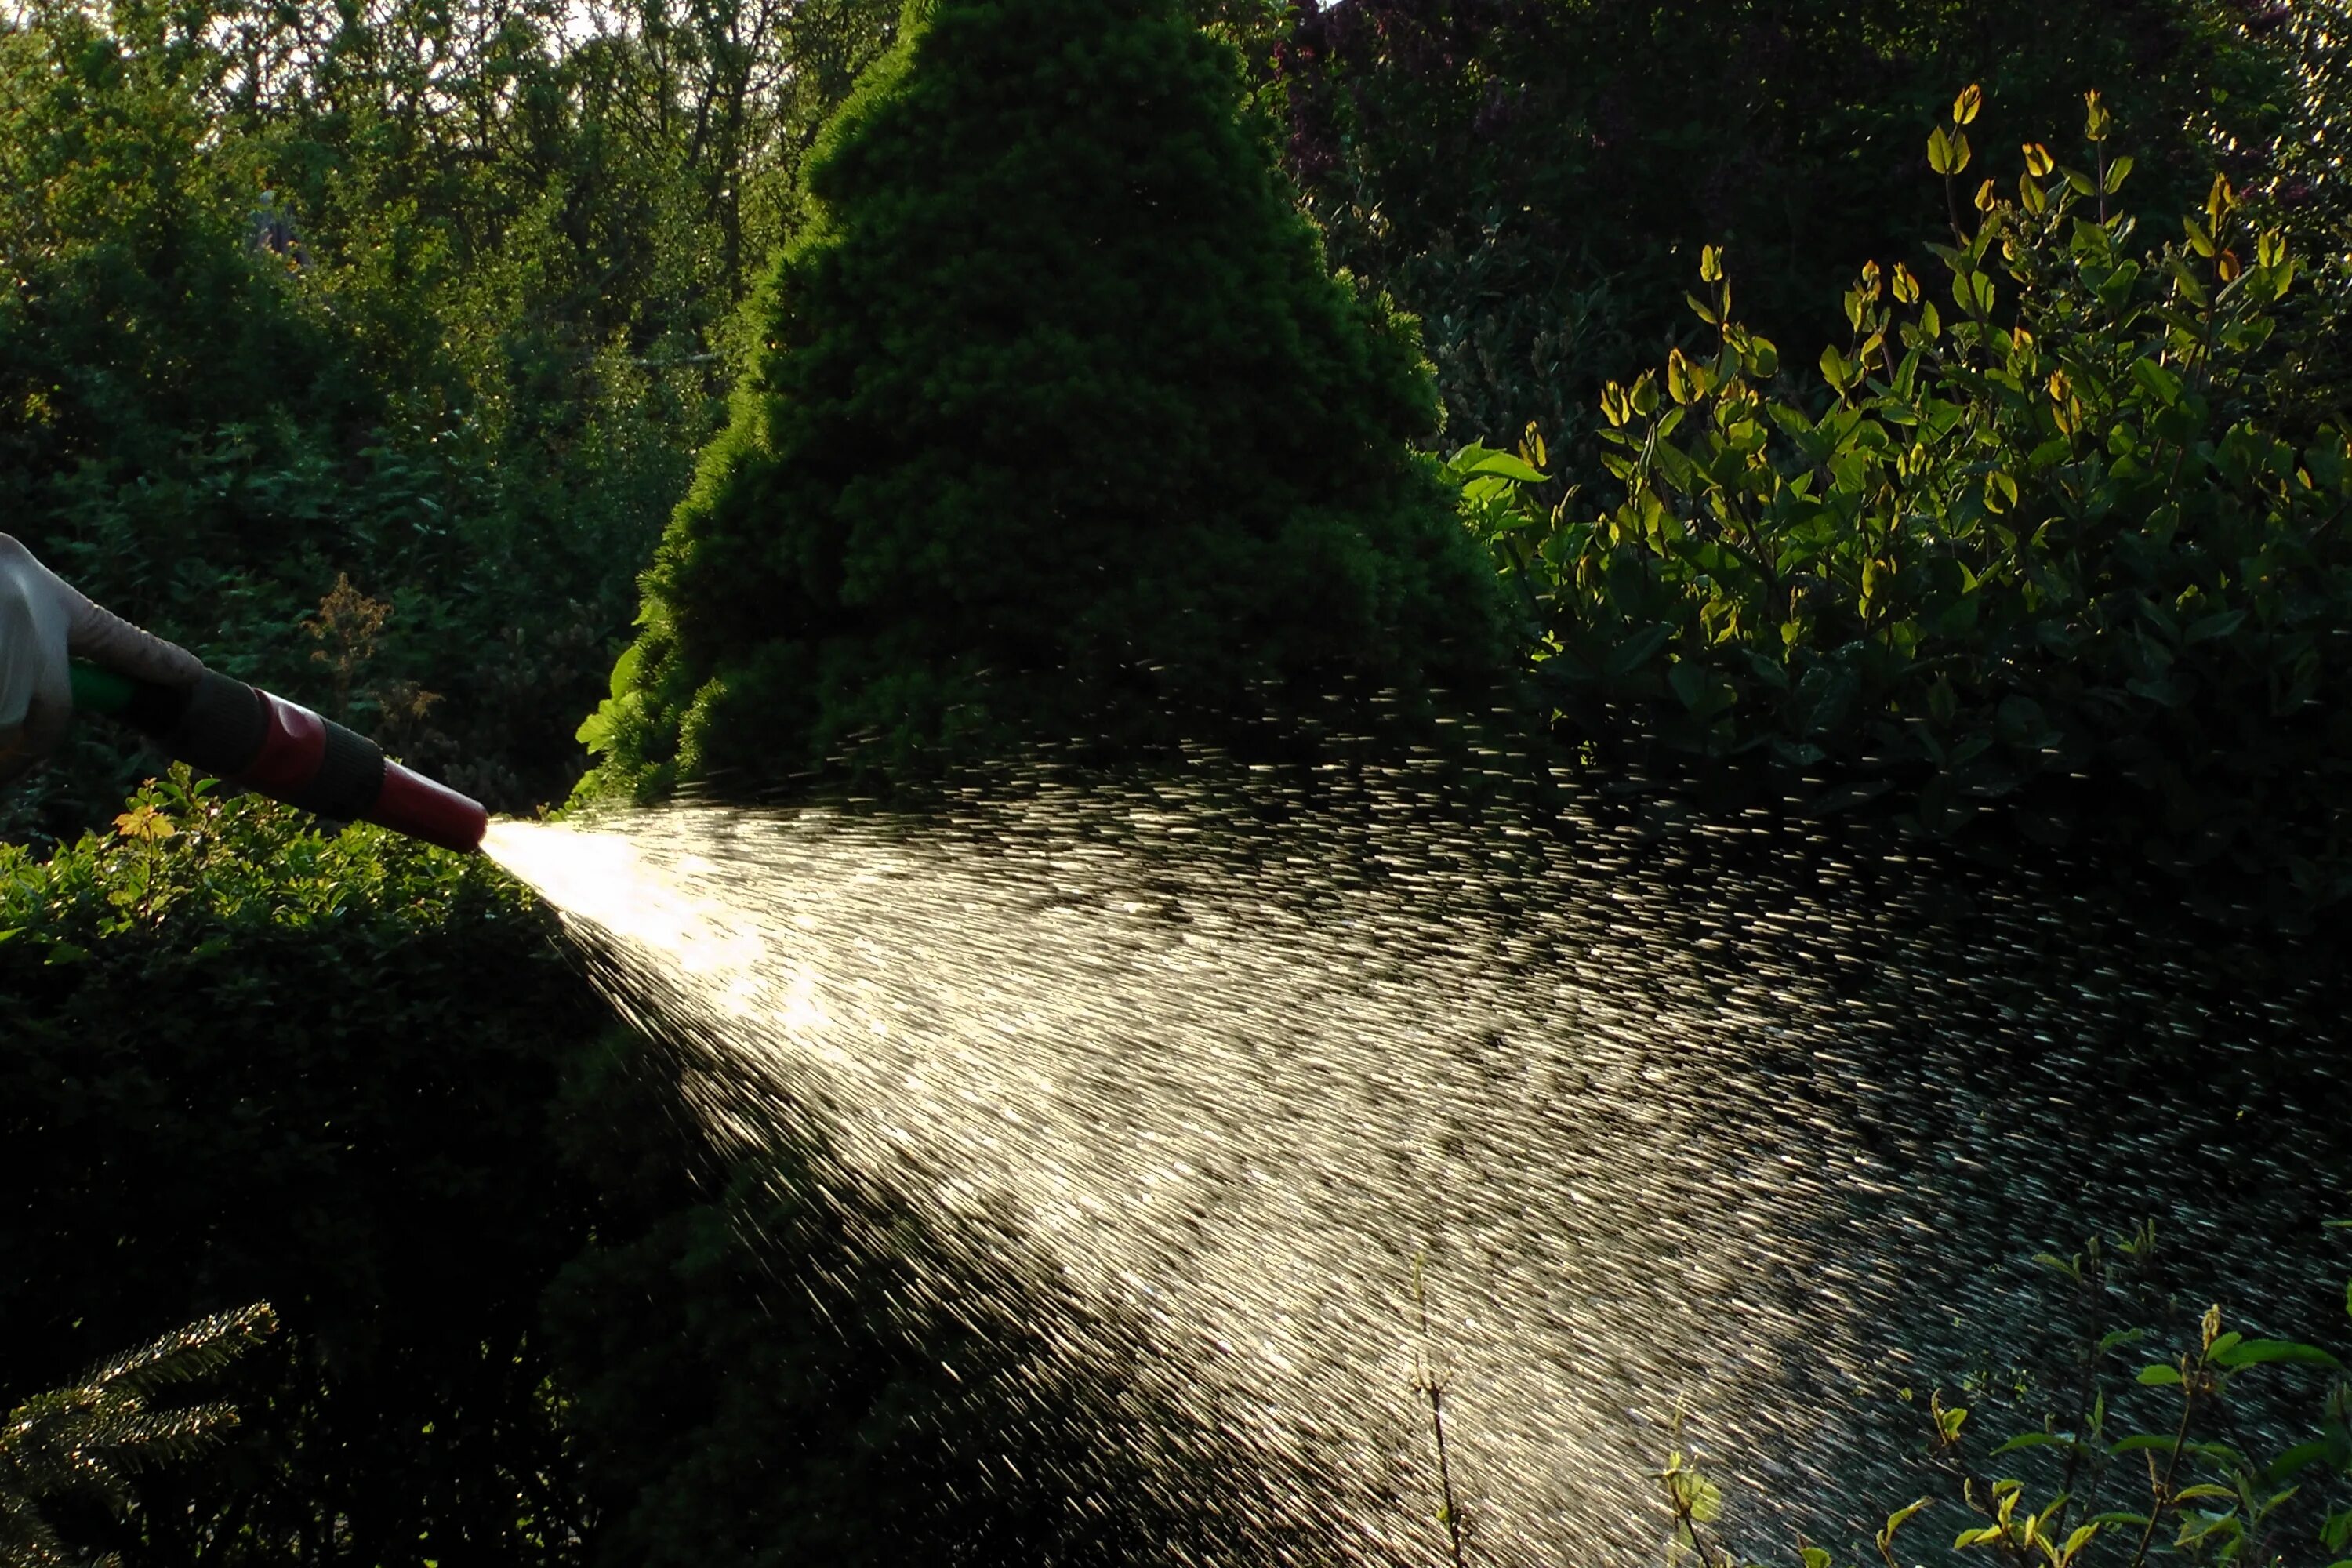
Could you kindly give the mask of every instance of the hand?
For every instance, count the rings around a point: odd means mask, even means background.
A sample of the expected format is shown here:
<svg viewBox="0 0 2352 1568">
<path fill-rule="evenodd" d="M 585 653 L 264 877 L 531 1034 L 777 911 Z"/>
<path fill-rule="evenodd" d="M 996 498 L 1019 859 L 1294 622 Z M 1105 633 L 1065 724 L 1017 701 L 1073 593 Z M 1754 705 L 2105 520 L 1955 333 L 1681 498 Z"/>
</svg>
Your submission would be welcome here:
<svg viewBox="0 0 2352 1568">
<path fill-rule="evenodd" d="M 13 537 L 0 533 L 0 782 L 16 776 L 54 748 L 71 718 L 68 660 L 80 657 L 132 679 L 169 686 L 192 687 L 205 672 L 195 657 L 114 616 L 58 578 Z"/>
</svg>

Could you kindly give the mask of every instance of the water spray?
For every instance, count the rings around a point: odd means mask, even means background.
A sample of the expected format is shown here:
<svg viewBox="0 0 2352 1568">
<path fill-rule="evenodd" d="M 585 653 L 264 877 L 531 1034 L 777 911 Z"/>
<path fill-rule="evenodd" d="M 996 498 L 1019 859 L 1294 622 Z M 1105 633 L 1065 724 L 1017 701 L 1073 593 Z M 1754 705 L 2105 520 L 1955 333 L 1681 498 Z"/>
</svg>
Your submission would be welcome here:
<svg viewBox="0 0 2352 1568">
<path fill-rule="evenodd" d="M 142 731 L 172 757 L 231 783 L 335 821 L 369 821 L 425 842 L 465 854 L 478 850 L 488 819 L 483 805 L 387 758 L 374 742 L 304 707 L 208 668 L 194 687 L 185 689 L 138 681 L 77 659 L 69 669 L 75 710 L 110 714 Z"/>
<path fill-rule="evenodd" d="M 959 1521 L 997 1488 L 1068 1488 L 1067 1509 L 1038 1508 L 1032 1561 L 1397 1568 L 1626 1568 L 1668 1557 L 1657 1475 L 1669 1452 L 1704 1467 L 1726 1500 L 1710 1542 L 1868 1541 L 1893 1504 L 1917 1493 L 1916 1428 L 1934 1385 L 2107 1326 L 2034 1286 L 2033 1253 L 2160 1216 L 2184 1263 L 2255 1300 L 2309 1300 L 2323 1238 L 2311 1218 L 2352 1204 L 2342 986 L 2329 958 L 2266 971 L 2046 867 L 2008 873 L 1896 854 L 1869 825 L 1719 818 L 1664 831 L 1590 796 L 1541 821 L 1492 807 L 1474 825 L 1446 819 L 1403 769 L 1307 791 L 1274 775 L 1067 790 L 1047 778 L 930 815 L 697 805 L 492 827 L 483 851 L 555 905 L 613 1005 L 667 1048 L 677 1092 L 716 1144 L 796 1199 L 761 1253 L 826 1316 L 887 1324 L 953 1381 L 969 1474 L 941 1478 L 925 1503 Z M 1976 1421 L 2040 1425 L 2044 1395 L 1986 1388 Z"/>
</svg>

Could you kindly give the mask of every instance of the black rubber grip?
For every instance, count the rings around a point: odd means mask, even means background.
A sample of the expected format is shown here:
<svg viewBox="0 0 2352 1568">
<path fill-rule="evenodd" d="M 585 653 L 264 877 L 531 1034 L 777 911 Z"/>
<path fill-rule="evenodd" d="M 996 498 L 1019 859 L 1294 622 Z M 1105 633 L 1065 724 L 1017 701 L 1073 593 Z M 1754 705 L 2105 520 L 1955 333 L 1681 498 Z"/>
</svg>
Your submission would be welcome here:
<svg viewBox="0 0 2352 1568">
<path fill-rule="evenodd" d="M 268 732 L 268 717 L 263 699 L 253 687 L 209 669 L 187 698 L 174 725 L 155 737 L 171 755 L 200 770 L 226 778 L 239 774 L 257 759 Z"/>
<path fill-rule="evenodd" d="M 194 694 L 194 688 L 131 681 L 131 699 L 117 714 L 124 721 L 161 742 L 177 729 Z"/>
<path fill-rule="evenodd" d="M 375 805 L 382 792 L 385 768 L 384 755 L 374 742 L 333 721 L 323 721 L 325 731 L 324 752 L 317 773 L 307 785 L 289 797 L 289 803 L 335 822 L 361 820 Z"/>
</svg>

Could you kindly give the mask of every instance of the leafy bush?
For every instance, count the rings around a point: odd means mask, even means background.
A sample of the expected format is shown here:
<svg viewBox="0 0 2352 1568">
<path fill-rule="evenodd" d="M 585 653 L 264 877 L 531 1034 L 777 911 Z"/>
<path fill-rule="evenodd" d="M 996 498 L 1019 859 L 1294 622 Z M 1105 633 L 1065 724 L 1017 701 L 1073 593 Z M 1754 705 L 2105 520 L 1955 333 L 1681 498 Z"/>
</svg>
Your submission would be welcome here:
<svg viewBox="0 0 2352 1568">
<path fill-rule="evenodd" d="M 856 741 L 867 771 L 910 772 L 1000 752 L 1008 742 L 1101 737 L 1128 754 L 1190 738 L 1251 749 L 1262 712 L 1310 710 L 1341 689 L 1469 683 L 1485 676 L 1492 647 L 1489 583 L 1450 520 L 1434 473 L 1407 448 L 1433 414 L 1410 329 L 1381 300 L 1327 275 L 1309 229 L 1237 116 L 1240 90 L 1230 55 L 1191 26 L 1173 0 L 939 0 L 845 110 L 808 170 L 817 226 L 786 254 L 758 310 L 763 353 L 646 580 L 645 633 L 614 671 L 614 698 L 582 733 L 604 755 L 594 786 L 654 795 L 686 781 L 775 781 L 819 768 Z"/>
<path fill-rule="evenodd" d="M 757 1158 L 719 1158 L 690 1119 L 677 1117 L 676 1062 L 640 1040 L 598 1055 L 575 1085 L 584 1113 L 566 1119 L 570 1157 L 606 1196 L 593 1242 L 562 1269 L 544 1297 L 542 1323 L 563 1378 L 565 1416 L 598 1517 L 583 1558 L 618 1568 L 688 1568 L 712 1563 L 821 1563 L 831 1565 L 1121 1563 L 1208 1561 L 1221 1521 L 1183 1502 L 1213 1488 L 1213 1445 L 1201 1445 L 1181 1486 L 1137 1473 L 1124 1446 L 1102 1435 L 1144 1419 L 1151 1395 L 1105 1366 L 1084 1378 L 1033 1323 L 1007 1322 L 997 1307 L 1006 1283 L 974 1267 L 971 1240 L 942 1247 L 931 1215 L 858 1202 L 809 1180 L 789 1139 Z M 990 1250 L 1010 1273 L 1017 1244 L 997 1235 Z M 1248 1478 L 1236 1474 L 1222 1496 L 1231 1502 Z M 1216 1561 L 1261 1561 L 1229 1550 Z"/>
<path fill-rule="evenodd" d="M 226 802 L 183 773 L 142 792 L 117 824 L 38 861 L 18 847 L 0 849 L 0 989 L 10 998 L 6 1051 L 0 1054 L 0 1131 L 13 1171 L 0 1240 L 11 1264 L 0 1279 L 0 1388 L 52 1388 L 103 1352 L 174 1322 L 263 1298 L 276 1303 L 287 1332 L 230 1370 L 221 1387 L 247 1415 L 239 1439 L 211 1457 L 137 1478 L 149 1561 L 190 1559 L 207 1538 L 226 1561 L 277 1561 L 296 1543 L 337 1538 L 354 1558 L 405 1563 L 495 1541 L 507 1562 L 563 1560 L 587 1519 L 536 1319 L 539 1292 L 584 1241 L 595 1208 L 559 1158 L 548 1118 L 563 1067 L 604 1028 L 601 1008 L 549 943 L 547 921 L 484 867 L 364 828 L 322 839 L 289 811 L 251 798 Z"/>
<path fill-rule="evenodd" d="M 1984 181 L 1964 226 L 1973 88 L 1933 139 L 1953 194 L 1954 244 L 1935 246 L 1948 285 L 1870 263 L 1844 300 L 1853 337 L 1820 355 L 1826 403 L 1776 395 L 1777 349 L 1738 323 L 1722 259 L 1708 250 L 1694 307 L 1717 333 L 1715 350 L 1606 389 L 1603 458 L 1625 499 L 1596 514 L 1574 492 L 1547 506 L 1530 457 L 1469 448 L 1455 460 L 1472 521 L 1520 595 L 1556 716 L 1574 741 L 1613 734 L 1607 709 L 1632 704 L 1657 748 L 1694 757 L 1768 759 L 1787 777 L 1824 766 L 1839 770 L 1819 809 L 1892 791 L 1920 827 L 1945 835 L 2035 781 L 2073 781 L 2073 794 L 2042 792 L 2014 820 L 2045 841 L 2081 830 L 2125 837 L 2163 867 L 2283 872 L 2294 900 L 2329 902 L 2351 888 L 2343 801 L 2352 736 L 2342 682 L 2352 630 L 2352 556 L 2341 523 L 2352 498 L 2352 456 L 2338 427 L 2291 443 L 2263 420 L 2263 382 L 2306 346 L 2273 330 L 2298 268 L 2275 230 L 2252 228 L 2223 179 L 2176 240 L 2147 249 L 2116 201 L 2133 164 L 2109 152 L 2107 113 L 2092 94 L 2083 168 L 2062 168 L 2036 143 L 2013 196 Z"/>
</svg>

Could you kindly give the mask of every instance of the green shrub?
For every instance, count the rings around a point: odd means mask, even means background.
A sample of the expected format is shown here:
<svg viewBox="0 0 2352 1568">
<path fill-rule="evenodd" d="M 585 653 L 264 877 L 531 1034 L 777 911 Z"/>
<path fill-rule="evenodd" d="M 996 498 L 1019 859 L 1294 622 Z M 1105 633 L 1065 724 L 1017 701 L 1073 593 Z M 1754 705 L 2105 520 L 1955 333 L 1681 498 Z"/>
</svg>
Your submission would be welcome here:
<svg viewBox="0 0 2352 1568">
<path fill-rule="evenodd" d="M 908 1280 L 970 1270 L 903 1211 L 845 1215 L 780 1146 L 755 1159 L 720 1159 L 682 1104 L 674 1058 L 615 1026 L 551 941 L 551 921 L 490 868 L 363 826 L 322 838 L 297 813 L 248 796 L 227 800 L 182 773 L 141 791 L 114 826 L 42 859 L 0 848 L 0 1131 L 13 1160 L 0 1225 L 0 1394 L 15 1405 L 116 1348 L 225 1305 L 268 1298 L 287 1331 L 225 1373 L 216 1390 L 244 1418 L 224 1446 L 125 1477 L 134 1511 L 58 1514 L 67 1538 L 111 1543 L 134 1562 L 273 1563 L 332 1539 L 335 1562 L 666 1564 L 760 1560 L 855 1563 L 1130 1561 L 1136 1516 L 1098 1517 L 1083 1498 L 1137 1489 L 1071 1413 L 1087 1394 L 1015 1325 L 973 1322 L 979 1294 L 924 1311 Z M 1166 1518 L 1150 1540 L 1200 1532 L 1201 1521 Z M 852 1237 L 892 1237 L 889 1258 Z M 15 1484 L 0 1452 L 0 1510 Z M 59 1492 L 28 1470 L 23 1492 Z"/>
<path fill-rule="evenodd" d="M 266 1298 L 288 1331 L 226 1373 L 222 1392 L 247 1417 L 236 1439 L 213 1456 L 139 1477 L 148 1561 L 191 1560 L 216 1529 L 206 1560 L 278 1562 L 334 1524 L 353 1560 L 408 1563 L 496 1542 L 499 1562 L 563 1561 L 588 1519 L 537 1322 L 539 1292 L 587 1238 L 593 1195 L 560 1160 L 549 1117 L 562 1071 L 605 1028 L 601 1007 L 550 943 L 548 921 L 486 868 L 363 827 L 324 839 L 290 811 L 250 798 L 224 802 L 183 774 L 142 792 L 111 834 L 88 837 L 44 861 L 0 848 L 0 993 L 10 999 L 0 1067 L 0 1137 L 11 1152 L 0 1270 L 0 1388 L 22 1394 L 59 1385 L 98 1356 L 200 1315 Z"/>
<path fill-rule="evenodd" d="M 2045 841 L 2081 829 L 2128 838 L 2163 867 L 2250 871 L 2288 903 L 2329 902 L 2352 888 L 2344 803 L 2352 743 L 2343 679 L 2352 631 L 2352 553 L 2341 524 L 2352 497 L 2352 455 L 2339 428 L 2291 443 L 2263 419 L 2264 381 L 2307 345 L 2273 329 L 2297 268 L 2276 231 L 2252 227 L 2221 179 L 2179 239 L 2146 248 L 2117 204 L 2131 162 L 2113 154 L 2095 94 L 2082 168 L 2057 168 L 2036 144 L 2013 196 L 1985 181 L 1962 229 L 1976 174 L 1955 122 L 1935 132 L 1953 198 L 1956 243 L 1937 246 L 1948 283 L 1871 264 L 1844 300 L 1852 338 L 1820 355 L 1826 402 L 1776 395 L 1777 349 L 1738 323 L 1722 260 L 1707 251 L 1695 307 L 1717 334 L 1716 349 L 1605 391 L 1602 460 L 1623 488 L 1623 502 L 1596 514 L 1573 494 L 1546 506 L 1529 458 L 1471 448 L 1455 460 L 1471 519 L 1519 592 L 1557 720 L 1573 741 L 1605 741 L 1611 704 L 1630 704 L 1663 752 L 1769 760 L 1784 783 L 1818 767 L 1839 773 L 1823 809 L 1891 791 L 1918 826 L 1946 835 L 2034 781 L 2072 781 L 2012 818 Z M 1954 111 L 1973 118 L 1974 89 Z"/>
<path fill-rule="evenodd" d="M 1217 1522 L 1180 1500 L 1211 1484 L 1208 1454 L 1165 1503 L 1102 1431 L 1142 1419 L 1147 1395 L 1106 1368 L 1085 1379 L 1033 1325 L 1003 1320 L 1004 1278 L 975 1267 L 972 1239 L 943 1248 L 928 1215 L 892 1206 L 844 1216 L 853 1198 L 812 1181 L 783 1141 L 757 1158 L 719 1159 L 690 1119 L 678 1119 L 675 1064 L 662 1051 L 626 1043 L 597 1056 L 575 1085 L 582 1113 L 565 1119 L 569 1157 L 606 1196 L 593 1243 L 563 1268 L 543 1298 L 543 1330 L 563 1380 L 566 1420 L 598 1518 L 584 1560 L 618 1568 L 692 1568 L 713 1563 L 809 1563 L 855 1568 L 917 1563 L 1162 1563 L 1217 1534 Z M 1032 1289 L 1048 1291 L 1051 1271 L 1001 1236 L 984 1250 L 1006 1275 L 1034 1268 Z"/>
<path fill-rule="evenodd" d="M 678 782 L 775 781 L 819 768 L 855 743 L 867 772 L 915 773 L 1021 742 L 1105 737 L 1117 753 L 1194 739 L 1251 750 L 1260 715 L 1313 710 L 1339 690 L 1467 684 L 1484 677 L 1491 649 L 1490 587 L 1409 441 L 1434 414 L 1411 330 L 1378 298 L 1327 275 L 1311 232 L 1238 116 L 1240 90 L 1230 53 L 1195 31 L 1172 0 L 939 0 L 835 122 L 807 175 L 816 226 L 784 257 L 757 314 L 763 353 L 645 582 L 644 635 L 614 671 L 614 698 L 582 732 L 605 756 L 592 787 L 657 795 Z"/>
</svg>

